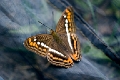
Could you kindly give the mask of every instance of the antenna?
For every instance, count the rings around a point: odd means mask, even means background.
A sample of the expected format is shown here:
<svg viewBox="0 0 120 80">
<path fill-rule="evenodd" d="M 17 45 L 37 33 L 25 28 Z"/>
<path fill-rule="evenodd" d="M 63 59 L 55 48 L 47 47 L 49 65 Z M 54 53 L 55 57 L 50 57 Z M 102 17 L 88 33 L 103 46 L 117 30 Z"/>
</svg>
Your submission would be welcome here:
<svg viewBox="0 0 120 80">
<path fill-rule="evenodd" d="M 51 30 L 49 27 L 42 23 L 43 22 L 38 21 L 39 23 L 48 28 Z"/>
</svg>

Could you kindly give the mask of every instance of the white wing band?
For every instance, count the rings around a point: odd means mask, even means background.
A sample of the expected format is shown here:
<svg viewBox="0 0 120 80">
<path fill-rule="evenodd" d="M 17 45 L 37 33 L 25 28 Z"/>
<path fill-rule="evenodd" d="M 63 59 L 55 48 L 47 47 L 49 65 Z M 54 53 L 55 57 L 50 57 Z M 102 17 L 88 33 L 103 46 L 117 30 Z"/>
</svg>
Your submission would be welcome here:
<svg viewBox="0 0 120 80">
<path fill-rule="evenodd" d="M 68 42 L 71 49 L 73 50 L 73 48 L 71 42 L 70 34 L 68 30 L 68 20 L 66 18 L 65 23 L 66 31 L 68 38 Z"/>
<path fill-rule="evenodd" d="M 59 52 L 54 49 L 51 48 L 42 42 L 41 41 L 41 46 L 42 46 L 49 49 L 49 51 L 56 53 L 64 57 L 66 57 L 61 53 Z"/>
</svg>

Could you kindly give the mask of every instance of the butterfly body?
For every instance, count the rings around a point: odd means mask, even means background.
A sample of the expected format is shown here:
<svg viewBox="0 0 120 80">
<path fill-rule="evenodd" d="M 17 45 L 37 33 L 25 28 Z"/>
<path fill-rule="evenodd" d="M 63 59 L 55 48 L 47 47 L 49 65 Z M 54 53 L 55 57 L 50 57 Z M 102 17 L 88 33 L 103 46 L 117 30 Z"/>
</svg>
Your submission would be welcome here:
<svg viewBox="0 0 120 80">
<path fill-rule="evenodd" d="M 50 33 L 51 34 L 40 34 L 30 37 L 29 38 L 25 40 L 24 45 L 27 49 L 38 54 L 39 55 L 47 58 L 48 61 L 52 64 L 58 66 L 62 66 L 67 68 L 72 66 L 73 64 L 73 60 L 75 61 L 79 61 L 81 58 L 80 47 L 80 43 L 77 36 L 75 32 L 76 32 L 76 27 L 74 23 L 74 20 L 73 11 L 72 7 L 67 7 L 65 11 L 63 13 L 56 27 L 56 30 L 55 31 L 51 30 Z"/>
</svg>

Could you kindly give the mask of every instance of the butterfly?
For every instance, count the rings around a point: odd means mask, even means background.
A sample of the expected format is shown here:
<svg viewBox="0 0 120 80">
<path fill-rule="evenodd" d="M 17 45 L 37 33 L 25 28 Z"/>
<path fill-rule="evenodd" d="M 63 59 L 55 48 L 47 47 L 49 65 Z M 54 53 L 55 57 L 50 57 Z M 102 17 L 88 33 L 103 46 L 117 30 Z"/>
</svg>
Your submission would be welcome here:
<svg viewBox="0 0 120 80">
<path fill-rule="evenodd" d="M 76 27 L 74 21 L 74 17 L 73 8 L 70 6 L 68 7 L 63 11 L 62 15 L 57 24 L 56 29 L 55 31 L 51 29 L 50 32 L 50 34 L 40 34 L 33 36 L 32 36 L 28 38 L 24 41 L 24 46 L 29 50 L 41 56 L 46 57 L 49 62 L 54 65 L 63 67 L 68 68 L 74 65 L 73 61 L 80 61 L 82 56 L 81 57 L 80 42 L 76 34 Z"/>
</svg>

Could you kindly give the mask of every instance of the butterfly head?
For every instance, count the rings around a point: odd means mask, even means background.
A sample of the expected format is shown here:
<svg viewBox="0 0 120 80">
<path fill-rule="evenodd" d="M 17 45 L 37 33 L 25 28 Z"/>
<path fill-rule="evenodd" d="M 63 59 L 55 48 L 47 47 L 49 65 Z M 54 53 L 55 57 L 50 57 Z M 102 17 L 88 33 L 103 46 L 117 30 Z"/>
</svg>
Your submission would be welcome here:
<svg viewBox="0 0 120 80">
<path fill-rule="evenodd" d="M 58 37 L 56 32 L 55 31 L 51 29 L 50 31 L 50 35 L 54 36 L 52 37 L 54 38 Z"/>
<path fill-rule="evenodd" d="M 55 34 L 55 31 L 51 29 L 50 32 L 51 35 Z"/>
</svg>

